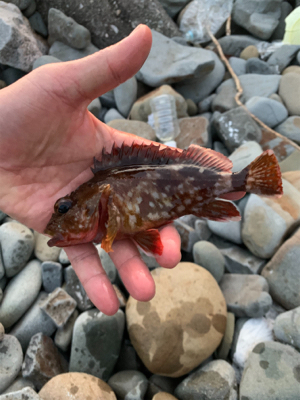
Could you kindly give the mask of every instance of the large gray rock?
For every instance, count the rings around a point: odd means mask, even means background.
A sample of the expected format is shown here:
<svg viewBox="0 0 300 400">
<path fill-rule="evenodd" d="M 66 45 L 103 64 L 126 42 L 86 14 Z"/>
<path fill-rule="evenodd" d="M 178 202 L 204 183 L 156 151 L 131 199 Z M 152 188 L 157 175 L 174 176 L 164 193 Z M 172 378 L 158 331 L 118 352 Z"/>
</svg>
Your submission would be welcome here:
<svg viewBox="0 0 300 400">
<path fill-rule="evenodd" d="M 267 63 L 270 66 L 276 68 L 277 72 L 277 73 L 281 73 L 290 63 L 300 49 L 300 45 L 289 45 L 287 44 L 282 46 L 272 53 L 270 57 L 268 58 Z"/>
<path fill-rule="evenodd" d="M 241 53 L 246 47 L 250 46 L 254 46 L 259 43 L 259 40 L 251 36 L 245 35 L 227 35 L 220 38 L 219 42 L 225 55 L 239 57 Z"/>
<path fill-rule="evenodd" d="M 137 74 L 137 79 L 152 87 L 157 87 L 164 84 L 169 84 L 184 80 L 188 78 L 195 77 L 201 79 L 206 75 L 213 70 L 215 64 L 210 51 L 202 49 L 183 46 L 163 35 L 153 30 L 152 31 L 152 45 L 150 53 L 146 61 Z"/>
<path fill-rule="evenodd" d="M 62 266 L 60 263 L 49 261 L 47 262 L 48 261 L 42 263 L 41 267 L 42 273 L 42 277 L 43 287 L 45 291 L 49 293 L 51 292 L 62 285 Z"/>
<path fill-rule="evenodd" d="M 0 393 L 1 393 L 10 386 L 18 374 L 21 368 L 23 359 L 23 354 L 22 349 L 18 340 L 14 336 L 8 335 L 4 335 L 4 337 L 0 343 Z"/>
<path fill-rule="evenodd" d="M 284 105 L 277 101 L 269 98 L 256 96 L 248 100 L 245 105 L 249 111 L 268 126 L 272 128 L 287 119 L 288 115 L 288 112 Z"/>
<path fill-rule="evenodd" d="M 30 71 L 35 60 L 47 52 L 47 48 L 33 32 L 27 19 L 22 14 L 18 7 L 13 4 L 7 4 L 0 0 L 0 29 L 1 33 L 0 40 L 0 63 L 14 67 L 26 72 Z"/>
<path fill-rule="evenodd" d="M 78 59 L 80 59 L 89 55 L 93 54 L 99 50 L 97 47 L 92 44 L 89 44 L 86 48 L 82 49 L 74 49 L 71 47 L 59 41 L 55 41 L 51 46 L 49 50 L 49 55 L 50 55 L 62 61 L 70 61 Z"/>
<path fill-rule="evenodd" d="M 300 306 L 294 309 L 283 313 L 278 316 L 275 321 L 274 330 L 275 337 L 280 341 L 289 344 L 299 350 L 300 350 Z"/>
<path fill-rule="evenodd" d="M 300 143 L 300 117 L 298 116 L 290 116 L 283 122 L 280 125 L 276 126 L 275 130 L 284 136 L 292 140 L 299 145 Z"/>
<path fill-rule="evenodd" d="M 31 387 L 29 388 L 35 389 L 35 387 L 33 383 L 29 380 L 19 375 L 14 381 L 3 393 L 3 394 L 7 394 L 13 392 L 18 391 L 26 387 Z M 1 397 L 0 399 L 1 400 Z"/>
<path fill-rule="evenodd" d="M 242 0 L 236 0 L 235 4 L 234 4 L 232 16 L 235 23 L 241 26 L 246 29 L 252 34 L 257 37 L 264 40 L 268 40 L 271 36 L 278 24 L 281 13 L 281 4 L 282 0 L 247 0 L 247 5 L 245 8 L 245 2 Z"/>
<path fill-rule="evenodd" d="M 41 66 L 53 63 L 58 63 L 62 61 L 57 58 L 49 55 L 44 55 L 35 60 L 33 64 L 32 69 L 35 69 Z"/>
</svg>

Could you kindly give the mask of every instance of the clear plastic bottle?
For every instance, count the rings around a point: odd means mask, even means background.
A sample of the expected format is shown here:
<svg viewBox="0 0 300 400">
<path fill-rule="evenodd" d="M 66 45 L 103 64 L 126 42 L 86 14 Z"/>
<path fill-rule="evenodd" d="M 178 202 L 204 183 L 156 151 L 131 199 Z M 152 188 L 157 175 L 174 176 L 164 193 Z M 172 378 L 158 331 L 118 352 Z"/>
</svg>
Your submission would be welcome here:
<svg viewBox="0 0 300 400">
<path fill-rule="evenodd" d="M 150 100 L 151 109 L 153 114 L 154 126 L 155 131 L 158 139 L 163 142 L 173 140 L 179 135 L 180 131 L 179 125 L 177 117 L 176 105 L 174 96 L 166 94 L 164 95 L 157 96 Z"/>
</svg>

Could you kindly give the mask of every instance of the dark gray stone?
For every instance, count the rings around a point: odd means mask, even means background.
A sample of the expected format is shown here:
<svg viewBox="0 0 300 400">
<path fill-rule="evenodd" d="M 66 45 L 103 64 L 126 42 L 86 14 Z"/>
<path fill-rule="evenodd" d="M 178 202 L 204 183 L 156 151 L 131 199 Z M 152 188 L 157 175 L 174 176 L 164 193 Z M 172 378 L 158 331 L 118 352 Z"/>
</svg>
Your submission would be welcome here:
<svg viewBox="0 0 300 400">
<path fill-rule="evenodd" d="M 89 309 L 93 307 L 93 305 L 86 293 L 73 268 L 71 265 L 70 266 L 64 269 L 64 275 L 65 283 L 66 283 L 64 287 L 65 291 L 77 302 L 78 309 L 81 311 L 84 311 Z"/>
<path fill-rule="evenodd" d="M 281 134 L 282 135 L 292 140 L 299 145 L 300 143 L 300 117 L 298 116 L 290 116 L 283 122 L 279 125 L 275 127 L 275 130 Z"/>
<path fill-rule="evenodd" d="M 137 99 L 137 81 L 135 77 L 132 77 L 114 89 L 114 98 L 118 109 L 121 114 L 125 117 L 127 117 L 130 111 L 132 106 Z"/>
<path fill-rule="evenodd" d="M 27 8 L 23 10 L 23 14 L 28 18 L 36 11 L 36 4 L 35 0 L 31 0 L 30 3 Z"/>
<path fill-rule="evenodd" d="M 219 39 L 218 39 L 223 51 L 225 55 L 239 57 L 242 51 L 247 47 L 252 45 L 254 46 L 259 43 L 259 40 L 251 36 L 245 35 L 227 35 L 229 36 L 224 36 Z"/>
<path fill-rule="evenodd" d="M 171 18 L 174 18 L 184 7 L 190 0 L 160 0 L 160 2 L 163 6 L 166 11 Z"/>
<path fill-rule="evenodd" d="M 281 73 L 290 63 L 300 49 L 300 45 L 291 45 L 285 44 L 278 49 L 272 54 L 271 55 L 267 61 L 267 64 L 275 69 L 277 73 Z"/>
<path fill-rule="evenodd" d="M 60 263 L 49 261 L 47 261 L 42 263 L 41 267 L 42 271 L 42 278 L 43 286 L 44 290 L 48 293 L 50 293 L 55 289 L 62 286 L 62 267 Z"/>
<path fill-rule="evenodd" d="M 87 108 L 94 116 L 98 117 L 99 114 L 101 109 L 101 104 L 99 99 L 98 97 L 91 101 Z"/>
<path fill-rule="evenodd" d="M 275 72 L 275 68 L 270 66 L 266 62 L 255 57 L 251 57 L 253 58 L 249 58 L 246 62 L 246 69 L 245 73 L 252 74 L 267 75 L 274 74 Z"/>
<path fill-rule="evenodd" d="M 46 26 L 40 13 L 36 11 L 34 14 L 29 17 L 29 22 L 32 29 L 36 32 L 44 37 L 47 37 L 48 35 L 48 30 Z"/>
<path fill-rule="evenodd" d="M 120 398 L 128 400 L 143 400 L 148 386 L 148 381 L 146 377 L 143 373 L 136 371 L 132 371 L 128 370 L 126 371 L 122 371 L 118 372 L 112 376 L 108 381 L 109 386 L 110 386 L 116 395 Z"/>
<path fill-rule="evenodd" d="M 106 113 L 104 117 L 104 122 L 107 124 L 112 121 L 115 120 L 124 119 L 124 117 L 114 108 L 110 108 Z"/>
<path fill-rule="evenodd" d="M 277 101 L 269 98 L 256 96 L 248 100 L 245 105 L 249 111 L 268 126 L 272 128 L 287 119 L 288 115 L 288 112 L 285 106 Z"/>
<path fill-rule="evenodd" d="M 270 41 L 281 40 L 279 41 L 283 40 L 286 26 L 285 19 L 293 10 L 293 8 L 291 4 L 284 0 L 281 4 L 281 14 L 279 20 L 279 22 L 272 35 Z"/>
<path fill-rule="evenodd" d="M 23 359 L 23 354 L 22 349 L 18 340 L 14 336 L 8 335 L 4 335 L 4 337 L 0 343 L 0 393 L 7 389 L 12 383 L 18 374 L 21 368 Z"/>
<path fill-rule="evenodd" d="M 15 82 L 27 74 L 25 72 L 18 69 L 17 68 L 9 67 L 10 68 L 6 68 L 2 73 L 2 76 L 6 84 L 6 85 L 10 85 Z"/>
</svg>

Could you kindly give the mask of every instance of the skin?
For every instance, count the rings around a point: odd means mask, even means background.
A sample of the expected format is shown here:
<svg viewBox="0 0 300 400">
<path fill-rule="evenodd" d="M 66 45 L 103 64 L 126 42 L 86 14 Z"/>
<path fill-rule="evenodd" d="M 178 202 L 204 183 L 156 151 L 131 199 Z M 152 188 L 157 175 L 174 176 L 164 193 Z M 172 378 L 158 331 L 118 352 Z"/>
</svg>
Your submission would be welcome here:
<svg viewBox="0 0 300 400">
<path fill-rule="evenodd" d="M 0 91 L 0 209 L 15 219 L 39 232 L 43 232 L 52 214 L 55 201 L 64 196 L 92 177 L 90 169 L 94 157 L 101 153 L 103 147 L 110 149 L 114 141 L 118 146 L 124 141 L 128 144 L 139 139 L 135 136 L 117 131 L 104 124 L 87 111 L 88 104 L 95 98 L 107 92 L 130 78 L 139 70 L 146 59 L 151 47 L 151 30 L 142 24 L 128 37 L 119 43 L 80 60 L 70 62 L 50 64 L 36 69 L 15 83 Z M 113 315 L 118 309 L 119 303 L 113 288 L 101 264 L 95 247 L 89 243 L 66 248 L 68 256 L 88 295 L 96 307 L 108 315 Z M 118 270 L 125 286 L 133 297 L 141 301 L 148 301 L 155 295 L 154 282 L 135 245 L 129 240 L 114 242 L 113 251 L 110 255 Z M 180 238 L 174 227 L 169 225 L 161 229 L 161 237 L 164 247 L 163 255 L 156 257 L 161 267 L 172 268 L 180 261 Z M 139 142 L 147 142 L 144 138 Z"/>
</svg>

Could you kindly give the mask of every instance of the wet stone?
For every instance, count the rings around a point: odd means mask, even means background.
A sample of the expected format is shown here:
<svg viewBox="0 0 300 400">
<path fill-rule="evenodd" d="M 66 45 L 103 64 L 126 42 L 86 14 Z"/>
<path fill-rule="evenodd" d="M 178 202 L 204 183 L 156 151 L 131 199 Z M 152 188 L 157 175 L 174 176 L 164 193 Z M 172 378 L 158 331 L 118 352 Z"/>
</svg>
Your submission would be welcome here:
<svg viewBox="0 0 300 400">
<path fill-rule="evenodd" d="M 65 363 L 54 344 L 51 338 L 41 333 L 36 333 L 31 339 L 27 350 L 25 356 L 22 368 L 22 376 L 29 379 L 34 383 L 38 391 L 54 376 L 67 372 Z"/>
<path fill-rule="evenodd" d="M 45 261 L 47 262 L 43 262 L 41 266 L 42 270 L 42 278 L 43 286 L 44 290 L 48 293 L 50 293 L 55 289 L 62 286 L 62 268 L 61 263 Z"/>
<path fill-rule="evenodd" d="M 52 319 L 56 326 L 60 328 L 64 326 L 74 311 L 76 307 L 77 303 L 66 291 L 61 288 L 57 288 L 51 293 L 50 293 L 43 303 L 40 306 L 43 311 Z"/>
<path fill-rule="evenodd" d="M 23 354 L 22 349 L 18 340 L 14 336 L 10 335 L 4 335 L 4 337 L 0 343 L 0 394 L 9 387 L 14 380 L 18 374 L 21 368 L 23 359 Z"/>
<path fill-rule="evenodd" d="M 64 269 L 64 277 L 65 283 L 64 290 L 76 301 L 78 309 L 81 311 L 84 311 L 89 309 L 93 307 L 93 305 L 86 293 L 73 268 L 71 265 L 70 266 Z"/>
<path fill-rule="evenodd" d="M 146 377 L 143 373 L 136 371 L 120 371 L 112 376 L 108 381 L 109 386 L 113 389 L 114 393 L 119 397 L 123 399 L 130 400 L 143 400 L 148 386 L 148 381 Z"/>
<path fill-rule="evenodd" d="M 71 343 L 74 324 L 79 314 L 77 310 L 75 310 L 63 327 L 57 329 L 54 339 L 54 342 L 57 347 L 63 351 L 67 351 Z"/>
<path fill-rule="evenodd" d="M 40 397 L 32 388 L 28 387 L 23 388 L 23 389 L 6 394 L 0 395 L 0 400 L 40 400 Z"/>
</svg>

